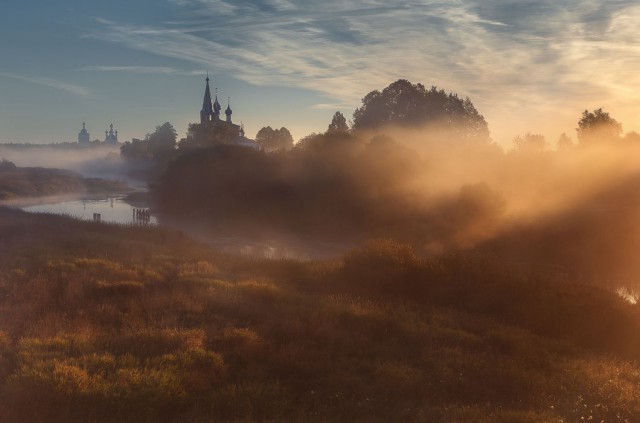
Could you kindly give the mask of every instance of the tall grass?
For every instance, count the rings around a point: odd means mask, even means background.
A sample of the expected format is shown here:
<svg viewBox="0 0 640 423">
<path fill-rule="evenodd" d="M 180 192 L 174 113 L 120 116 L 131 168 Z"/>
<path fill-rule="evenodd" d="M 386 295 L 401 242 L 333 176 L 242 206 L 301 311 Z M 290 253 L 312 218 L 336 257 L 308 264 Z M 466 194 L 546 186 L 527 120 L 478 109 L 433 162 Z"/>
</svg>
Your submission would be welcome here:
<svg viewBox="0 0 640 423">
<path fill-rule="evenodd" d="M 603 289 L 559 280 L 555 274 L 527 274 L 483 256 L 462 255 L 425 259 L 417 256 L 409 247 L 386 241 L 372 242 L 338 260 L 323 262 L 253 260 L 221 255 L 177 233 L 155 228 L 122 228 L 0 209 L 0 420 L 10 422 L 90 422 L 329 421 L 538 422 L 594 420 L 629 422 L 640 419 L 640 349 L 635 338 L 639 324 L 638 307 Z"/>
</svg>

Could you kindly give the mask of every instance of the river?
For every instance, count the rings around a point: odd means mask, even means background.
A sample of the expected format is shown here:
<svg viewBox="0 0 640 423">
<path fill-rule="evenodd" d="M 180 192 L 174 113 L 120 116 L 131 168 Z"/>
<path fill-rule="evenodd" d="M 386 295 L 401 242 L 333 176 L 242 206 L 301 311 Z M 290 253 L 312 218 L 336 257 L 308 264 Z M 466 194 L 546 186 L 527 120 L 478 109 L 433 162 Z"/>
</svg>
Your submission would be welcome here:
<svg viewBox="0 0 640 423">
<path fill-rule="evenodd" d="M 158 224 L 156 216 L 150 213 L 147 207 L 135 206 L 127 202 L 125 195 L 109 195 L 107 196 L 74 198 L 64 197 L 48 197 L 28 202 L 19 202 L 12 205 L 28 212 L 39 213 L 49 213 L 65 215 L 82 220 L 97 220 L 108 223 L 127 224 L 149 224 L 154 225 Z"/>
<path fill-rule="evenodd" d="M 106 223 L 130 225 L 156 225 L 180 230 L 220 251 L 248 256 L 268 258 L 291 258 L 304 260 L 337 257 L 353 246 L 340 243 L 325 242 L 288 236 L 253 237 L 221 235 L 200 226 L 168 219 L 161 219 L 151 211 L 143 200 L 130 201 L 124 194 L 112 195 L 75 197 L 49 197 L 0 202 L 0 205 L 6 205 L 34 213 L 49 213 L 69 216 L 76 219 Z"/>
</svg>

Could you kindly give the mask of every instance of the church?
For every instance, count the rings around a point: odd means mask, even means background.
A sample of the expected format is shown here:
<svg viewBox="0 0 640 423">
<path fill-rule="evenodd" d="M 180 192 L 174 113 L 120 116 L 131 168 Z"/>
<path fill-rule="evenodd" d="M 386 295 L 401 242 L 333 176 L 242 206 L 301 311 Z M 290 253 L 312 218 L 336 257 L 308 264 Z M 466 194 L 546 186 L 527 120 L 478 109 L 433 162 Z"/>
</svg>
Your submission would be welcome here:
<svg viewBox="0 0 640 423">
<path fill-rule="evenodd" d="M 105 131 L 105 138 L 104 143 L 112 145 L 118 145 L 118 132 L 116 129 L 114 132 L 114 128 L 113 124 L 110 124 L 109 129 Z M 90 136 L 89 132 L 87 131 L 85 122 L 83 122 L 81 131 L 78 134 L 78 144 L 83 146 L 87 146 L 91 145 Z"/>
<path fill-rule="evenodd" d="M 114 127 L 112 122 L 110 125 L 110 129 L 107 131 L 105 131 L 105 138 L 104 142 L 108 144 L 115 145 L 119 144 L 118 143 L 118 130 L 114 131 Z"/>
<path fill-rule="evenodd" d="M 90 135 L 87 130 L 84 122 L 83 121 L 82 126 L 82 130 L 79 132 L 78 137 L 78 144 L 85 146 L 88 146 L 90 143 Z"/>
<path fill-rule="evenodd" d="M 207 74 L 205 90 L 202 108 L 200 112 L 200 125 L 212 125 L 215 127 L 219 127 L 226 126 L 231 128 L 231 130 L 235 137 L 232 141 L 235 144 L 254 148 L 258 148 L 257 144 L 253 140 L 246 138 L 243 126 L 232 123 L 232 110 L 230 106 L 230 101 L 228 98 L 228 104 L 225 113 L 225 120 L 221 119 L 220 114 L 222 108 L 218 100 L 217 91 L 215 94 L 214 100 L 212 100 L 209 82 L 210 80 Z"/>
</svg>

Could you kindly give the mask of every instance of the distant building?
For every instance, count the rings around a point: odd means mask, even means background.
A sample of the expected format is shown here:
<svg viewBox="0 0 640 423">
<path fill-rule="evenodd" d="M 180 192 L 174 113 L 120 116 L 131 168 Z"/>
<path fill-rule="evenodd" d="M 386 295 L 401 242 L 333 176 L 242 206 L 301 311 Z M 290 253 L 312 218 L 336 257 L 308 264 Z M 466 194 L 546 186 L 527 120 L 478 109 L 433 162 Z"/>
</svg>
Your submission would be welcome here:
<svg viewBox="0 0 640 423">
<path fill-rule="evenodd" d="M 85 124 L 83 121 L 82 126 L 82 130 L 79 132 L 78 137 L 78 143 L 81 145 L 89 145 L 90 141 L 90 135 L 86 129 Z"/>
<path fill-rule="evenodd" d="M 230 100 L 228 97 L 228 105 L 225 111 L 225 120 L 220 119 L 221 106 L 218 100 L 216 91 L 214 100 L 212 101 L 209 83 L 209 77 L 207 76 L 204 96 L 202 108 L 200 112 L 200 121 L 201 125 L 226 126 L 232 128 L 232 133 L 236 135 L 235 139 L 231 140 L 238 145 L 242 145 L 254 148 L 258 148 L 257 144 L 252 140 L 245 137 L 243 125 L 237 125 L 232 122 L 232 110 L 230 107 Z"/>
<path fill-rule="evenodd" d="M 114 128 L 112 122 L 110 125 L 110 129 L 107 131 L 105 131 L 105 139 L 104 141 L 105 143 L 114 145 L 118 143 L 118 130 L 114 131 Z"/>
</svg>

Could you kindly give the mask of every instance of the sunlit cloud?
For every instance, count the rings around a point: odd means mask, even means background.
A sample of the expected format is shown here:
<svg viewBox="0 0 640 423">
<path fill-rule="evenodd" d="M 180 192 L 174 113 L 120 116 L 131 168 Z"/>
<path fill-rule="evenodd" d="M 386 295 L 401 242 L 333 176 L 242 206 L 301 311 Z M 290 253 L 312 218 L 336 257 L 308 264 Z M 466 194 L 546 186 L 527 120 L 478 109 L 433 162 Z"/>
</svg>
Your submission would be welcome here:
<svg viewBox="0 0 640 423">
<path fill-rule="evenodd" d="M 351 105 L 343 103 L 318 103 L 311 106 L 312 109 L 323 110 L 343 110 L 349 107 L 351 107 Z"/>
<path fill-rule="evenodd" d="M 400 78 L 436 85 L 470 97 L 488 119 L 521 110 L 521 114 L 542 117 L 551 104 L 569 109 L 575 113 L 588 106 L 586 99 L 606 104 L 620 94 L 629 96 L 640 82 L 635 71 L 640 65 L 635 24 L 640 16 L 636 1 L 619 1 L 609 4 L 588 0 L 576 0 L 561 3 L 548 0 L 538 2 L 461 0 L 420 2 L 363 0 L 355 2 L 330 1 L 325 2 L 274 0 L 237 1 L 211 0 L 171 0 L 182 12 L 182 19 L 153 26 L 100 20 L 101 29 L 92 36 L 139 50 L 186 61 L 218 73 L 225 73 L 255 85 L 288 86 L 312 90 L 328 98 L 327 103 L 356 107 L 366 93 Z"/>
<path fill-rule="evenodd" d="M 91 94 L 90 90 L 84 87 L 48 78 L 40 77 L 29 77 L 17 74 L 0 72 L 0 77 L 8 78 L 57 89 L 69 93 L 79 96 L 87 96 Z"/>
</svg>

